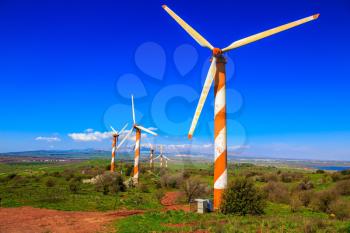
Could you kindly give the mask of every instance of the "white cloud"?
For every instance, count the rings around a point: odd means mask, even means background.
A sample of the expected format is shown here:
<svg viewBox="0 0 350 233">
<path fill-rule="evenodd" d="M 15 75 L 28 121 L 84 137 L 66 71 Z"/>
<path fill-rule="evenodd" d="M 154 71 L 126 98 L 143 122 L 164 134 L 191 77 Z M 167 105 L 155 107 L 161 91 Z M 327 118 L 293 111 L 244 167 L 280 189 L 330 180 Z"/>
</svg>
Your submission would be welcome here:
<svg viewBox="0 0 350 233">
<path fill-rule="evenodd" d="M 57 142 L 61 141 L 61 139 L 57 137 L 47 137 L 39 136 L 35 138 L 36 141 L 40 141 L 53 142 Z"/>
<path fill-rule="evenodd" d="M 82 141 L 86 142 L 91 141 L 100 141 L 111 138 L 112 133 L 110 132 L 105 132 L 93 131 L 95 130 L 88 128 L 90 129 L 86 129 L 83 133 L 72 133 L 67 135 L 75 141 Z"/>
<path fill-rule="evenodd" d="M 93 133 L 91 132 L 95 131 L 91 128 L 89 128 L 85 130 L 85 132 L 89 133 Z"/>
</svg>

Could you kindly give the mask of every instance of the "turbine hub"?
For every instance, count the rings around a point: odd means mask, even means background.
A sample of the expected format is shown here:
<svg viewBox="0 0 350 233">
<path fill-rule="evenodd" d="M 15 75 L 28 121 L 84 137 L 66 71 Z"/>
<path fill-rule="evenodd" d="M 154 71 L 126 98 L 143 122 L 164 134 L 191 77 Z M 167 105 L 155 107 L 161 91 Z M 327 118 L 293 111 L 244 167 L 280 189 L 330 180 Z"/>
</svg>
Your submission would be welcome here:
<svg viewBox="0 0 350 233">
<path fill-rule="evenodd" d="M 222 55 L 223 53 L 221 49 L 219 48 L 215 48 L 211 51 L 213 52 L 213 56 L 218 57 Z"/>
</svg>

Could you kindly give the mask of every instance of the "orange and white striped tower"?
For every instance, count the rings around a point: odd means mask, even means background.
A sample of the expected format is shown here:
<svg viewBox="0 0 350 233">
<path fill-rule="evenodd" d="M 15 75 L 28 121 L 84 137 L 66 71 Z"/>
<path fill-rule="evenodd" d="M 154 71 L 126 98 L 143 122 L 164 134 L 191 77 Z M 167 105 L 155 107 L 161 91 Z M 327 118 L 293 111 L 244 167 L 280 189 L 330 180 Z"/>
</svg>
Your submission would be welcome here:
<svg viewBox="0 0 350 233">
<path fill-rule="evenodd" d="M 160 154 L 160 166 L 162 169 L 163 165 L 163 148 L 161 145 L 160 150 L 161 153 Z"/>
<path fill-rule="evenodd" d="M 150 145 L 150 168 L 153 169 L 153 164 L 154 150 L 152 145 Z"/>
<path fill-rule="evenodd" d="M 219 208 L 221 202 L 221 198 L 223 193 L 227 186 L 227 141 L 226 118 L 226 89 L 225 85 L 226 81 L 226 74 L 225 69 L 226 59 L 222 55 L 216 56 L 216 69 L 217 71 L 214 79 L 214 101 L 215 105 L 214 114 L 214 145 L 215 149 L 214 162 L 214 208 Z"/>
<path fill-rule="evenodd" d="M 134 167 L 133 182 L 134 184 L 138 184 L 139 178 L 139 169 L 140 151 L 140 146 L 141 134 L 141 130 L 135 127 L 136 135 L 135 147 L 134 162 Z"/>
<path fill-rule="evenodd" d="M 214 78 L 215 80 L 215 85 L 214 89 L 215 95 L 215 113 L 214 128 L 215 146 L 214 159 L 215 163 L 214 168 L 214 209 L 218 209 L 220 206 L 222 194 L 227 185 L 227 149 L 226 126 L 226 99 L 225 84 L 226 80 L 225 73 L 225 67 L 226 61 L 222 54 L 237 48 L 251 43 L 289 29 L 314 20 L 318 18 L 320 14 L 317 14 L 294 21 L 247 37 L 233 42 L 228 46 L 222 49 L 215 47 L 167 6 L 163 5 L 163 9 L 195 40 L 198 44 L 211 50 L 212 52 L 212 60 L 202 91 L 191 125 L 188 135 L 189 138 L 192 138 L 197 123 Z M 222 32 L 217 33 L 222 34 Z"/>
<path fill-rule="evenodd" d="M 110 171 L 113 172 L 115 171 L 115 156 L 117 144 L 118 138 L 119 135 L 117 134 L 113 134 L 112 152 L 112 156 L 111 160 Z"/>
<path fill-rule="evenodd" d="M 111 126 L 109 127 L 111 128 L 113 132 L 112 149 L 112 156 L 111 160 L 110 171 L 113 172 L 115 171 L 115 159 L 117 151 L 118 143 L 119 136 L 123 133 L 127 126 L 127 123 L 119 132 L 117 131 Z"/>
<path fill-rule="evenodd" d="M 140 157 L 140 145 L 141 135 L 141 131 L 157 136 L 157 134 L 149 129 L 146 128 L 136 123 L 135 113 L 134 104 L 134 100 L 133 96 L 131 96 L 132 106 L 132 113 L 133 125 L 132 127 L 127 134 L 122 140 L 118 146 L 117 147 L 118 150 L 124 142 L 129 138 L 133 131 L 134 129 L 136 133 L 135 147 L 134 162 L 134 167 L 133 182 L 134 184 L 138 184 L 139 179 L 140 163 L 139 165 Z"/>
</svg>

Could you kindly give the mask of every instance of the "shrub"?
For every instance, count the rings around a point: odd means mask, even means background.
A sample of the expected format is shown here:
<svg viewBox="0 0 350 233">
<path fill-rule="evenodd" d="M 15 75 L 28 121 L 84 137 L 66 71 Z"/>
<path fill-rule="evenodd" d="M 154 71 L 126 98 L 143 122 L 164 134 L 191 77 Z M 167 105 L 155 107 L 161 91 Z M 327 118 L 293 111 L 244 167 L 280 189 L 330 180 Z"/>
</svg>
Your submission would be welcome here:
<svg viewBox="0 0 350 233">
<path fill-rule="evenodd" d="M 188 179 L 184 182 L 182 187 L 186 197 L 188 203 L 194 199 L 202 196 L 202 197 L 209 194 L 210 191 L 209 190 L 207 185 L 201 182 L 198 178 L 194 177 L 195 178 L 190 178 Z"/>
<path fill-rule="evenodd" d="M 71 180 L 69 183 L 69 188 L 70 192 L 75 194 L 79 192 L 81 187 L 81 183 L 80 182 L 75 180 Z"/>
<path fill-rule="evenodd" d="M 334 202 L 330 205 L 330 212 L 335 215 L 337 219 L 342 220 L 344 220 L 350 218 L 350 203 L 347 201 L 342 200 L 338 200 Z"/>
<path fill-rule="evenodd" d="M 149 193 L 149 189 L 147 185 L 145 184 L 140 184 L 139 186 L 139 190 L 144 193 Z"/>
<path fill-rule="evenodd" d="M 330 213 L 330 207 L 337 199 L 338 198 L 337 193 L 331 190 L 324 190 L 326 191 L 322 191 L 316 194 L 316 197 L 313 199 L 311 204 L 312 204 L 313 209 L 327 213 Z"/>
<path fill-rule="evenodd" d="M 61 177 L 62 176 L 60 172 L 56 171 L 50 174 L 50 175 L 54 177 Z"/>
<path fill-rule="evenodd" d="M 70 169 L 66 169 L 62 172 L 62 176 L 67 180 L 65 181 L 68 181 L 73 178 L 75 174 L 74 175 L 74 170 Z"/>
<path fill-rule="evenodd" d="M 332 177 L 333 182 L 336 182 L 340 180 L 341 178 L 341 177 L 340 173 L 336 172 L 331 174 L 331 179 Z"/>
<path fill-rule="evenodd" d="M 345 180 L 337 182 L 335 188 L 336 192 L 337 192 L 341 195 L 350 195 L 350 180 Z"/>
<path fill-rule="evenodd" d="M 286 173 L 281 173 L 281 181 L 287 183 L 288 183 L 299 180 L 303 178 L 303 175 L 301 173 L 293 172 L 284 172 Z"/>
<path fill-rule="evenodd" d="M 119 175 L 115 173 L 106 173 L 102 175 L 101 175 L 96 178 L 96 181 L 95 186 L 96 190 L 101 192 L 105 195 L 106 195 L 110 192 L 112 193 L 116 193 L 120 191 L 122 192 L 126 190 L 126 188 L 123 181 L 123 178 Z"/>
<path fill-rule="evenodd" d="M 156 198 L 160 201 L 163 197 L 164 195 L 164 191 L 160 189 L 156 191 L 155 194 Z"/>
<path fill-rule="evenodd" d="M 272 202 L 288 204 L 289 202 L 289 191 L 287 187 L 287 186 L 282 183 L 278 182 L 269 182 L 263 189 L 266 195 L 268 200 Z"/>
<path fill-rule="evenodd" d="M 300 190 L 309 190 L 314 188 L 314 184 L 308 179 L 310 178 L 305 178 L 303 181 L 298 184 L 297 189 Z"/>
<path fill-rule="evenodd" d="M 261 190 L 256 187 L 251 179 L 243 177 L 239 177 L 232 183 L 229 186 L 225 191 L 223 195 L 223 199 L 220 208 L 221 212 L 225 214 L 229 214 L 231 213 L 241 215 L 251 214 L 255 215 L 264 214 L 265 201 L 264 196 Z"/>
<path fill-rule="evenodd" d="M 267 173 L 269 174 L 263 174 L 257 177 L 256 180 L 260 182 L 269 182 L 271 181 L 276 182 L 280 179 L 279 178 L 276 174 Z"/>
<path fill-rule="evenodd" d="M 293 212 L 297 212 L 303 204 L 300 199 L 298 194 L 293 194 L 295 195 L 292 195 L 290 199 L 290 203 L 291 211 Z"/>
<path fill-rule="evenodd" d="M 173 175 L 171 175 L 167 172 L 163 171 L 161 173 L 160 184 L 161 182 L 161 187 L 168 188 L 177 188 L 181 187 L 181 186 L 183 182 L 183 175 L 182 173 Z"/>
<path fill-rule="evenodd" d="M 342 170 L 341 173 L 340 171 L 341 175 L 350 175 L 350 169 L 346 170 Z"/>
<path fill-rule="evenodd" d="M 129 164 L 127 164 L 125 168 L 125 176 L 130 176 L 132 174 L 133 170 L 133 165 Z"/>
<path fill-rule="evenodd" d="M 318 169 L 317 169 L 315 173 L 318 174 L 324 174 L 326 172 L 324 170 Z"/>
<path fill-rule="evenodd" d="M 314 196 L 315 195 L 313 190 L 308 190 L 306 191 L 302 191 L 298 193 L 299 198 L 303 206 L 308 207 L 311 202 Z"/>
<path fill-rule="evenodd" d="M 11 180 L 17 176 L 17 174 L 16 173 L 12 173 L 7 176 L 7 180 Z"/>
<path fill-rule="evenodd" d="M 51 177 L 47 179 L 45 183 L 45 186 L 49 188 L 54 187 L 56 185 L 56 181 L 52 178 Z"/>
</svg>

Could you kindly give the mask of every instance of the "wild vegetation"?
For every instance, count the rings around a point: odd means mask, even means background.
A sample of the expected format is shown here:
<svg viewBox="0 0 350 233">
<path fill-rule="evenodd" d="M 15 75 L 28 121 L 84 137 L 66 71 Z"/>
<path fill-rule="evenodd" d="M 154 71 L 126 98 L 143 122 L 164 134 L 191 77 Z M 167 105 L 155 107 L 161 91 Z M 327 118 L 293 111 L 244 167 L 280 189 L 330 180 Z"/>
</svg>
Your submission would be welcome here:
<svg viewBox="0 0 350 233">
<path fill-rule="evenodd" d="M 287 168 L 265 167 L 248 164 L 231 164 L 229 171 L 230 186 L 225 193 L 220 212 L 200 215 L 192 212 L 174 211 L 165 211 L 160 199 L 168 192 L 175 191 L 181 192 L 182 196 L 178 200 L 178 204 L 185 204 L 197 198 L 212 198 L 212 166 L 202 163 L 194 164 L 190 166 L 174 163 L 167 169 L 154 168 L 150 169 L 147 164 L 141 167 L 140 184 L 134 187 L 130 179 L 132 171 L 132 164 L 124 163 L 122 167 L 118 164 L 117 171 L 122 171 L 122 176 L 117 173 L 113 174 L 108 171 L 108 160 L 92 160 L 83 162 L 62 165 L 56 164 L 25 163 L 13 164 L 0 164 L 0 198 L 2 207 L 30 206 L 61 210 L 102 211 L 118 209 L 137 209 L 146 211 L 143 215 L 133 216 L 115 221 L 115 229 L 119 232 L 191 232 L 205 228 L 207 232 L 350 232 L 350 171 L 337 172 L 315 171 L 309 171 Z"/>
</svg>

